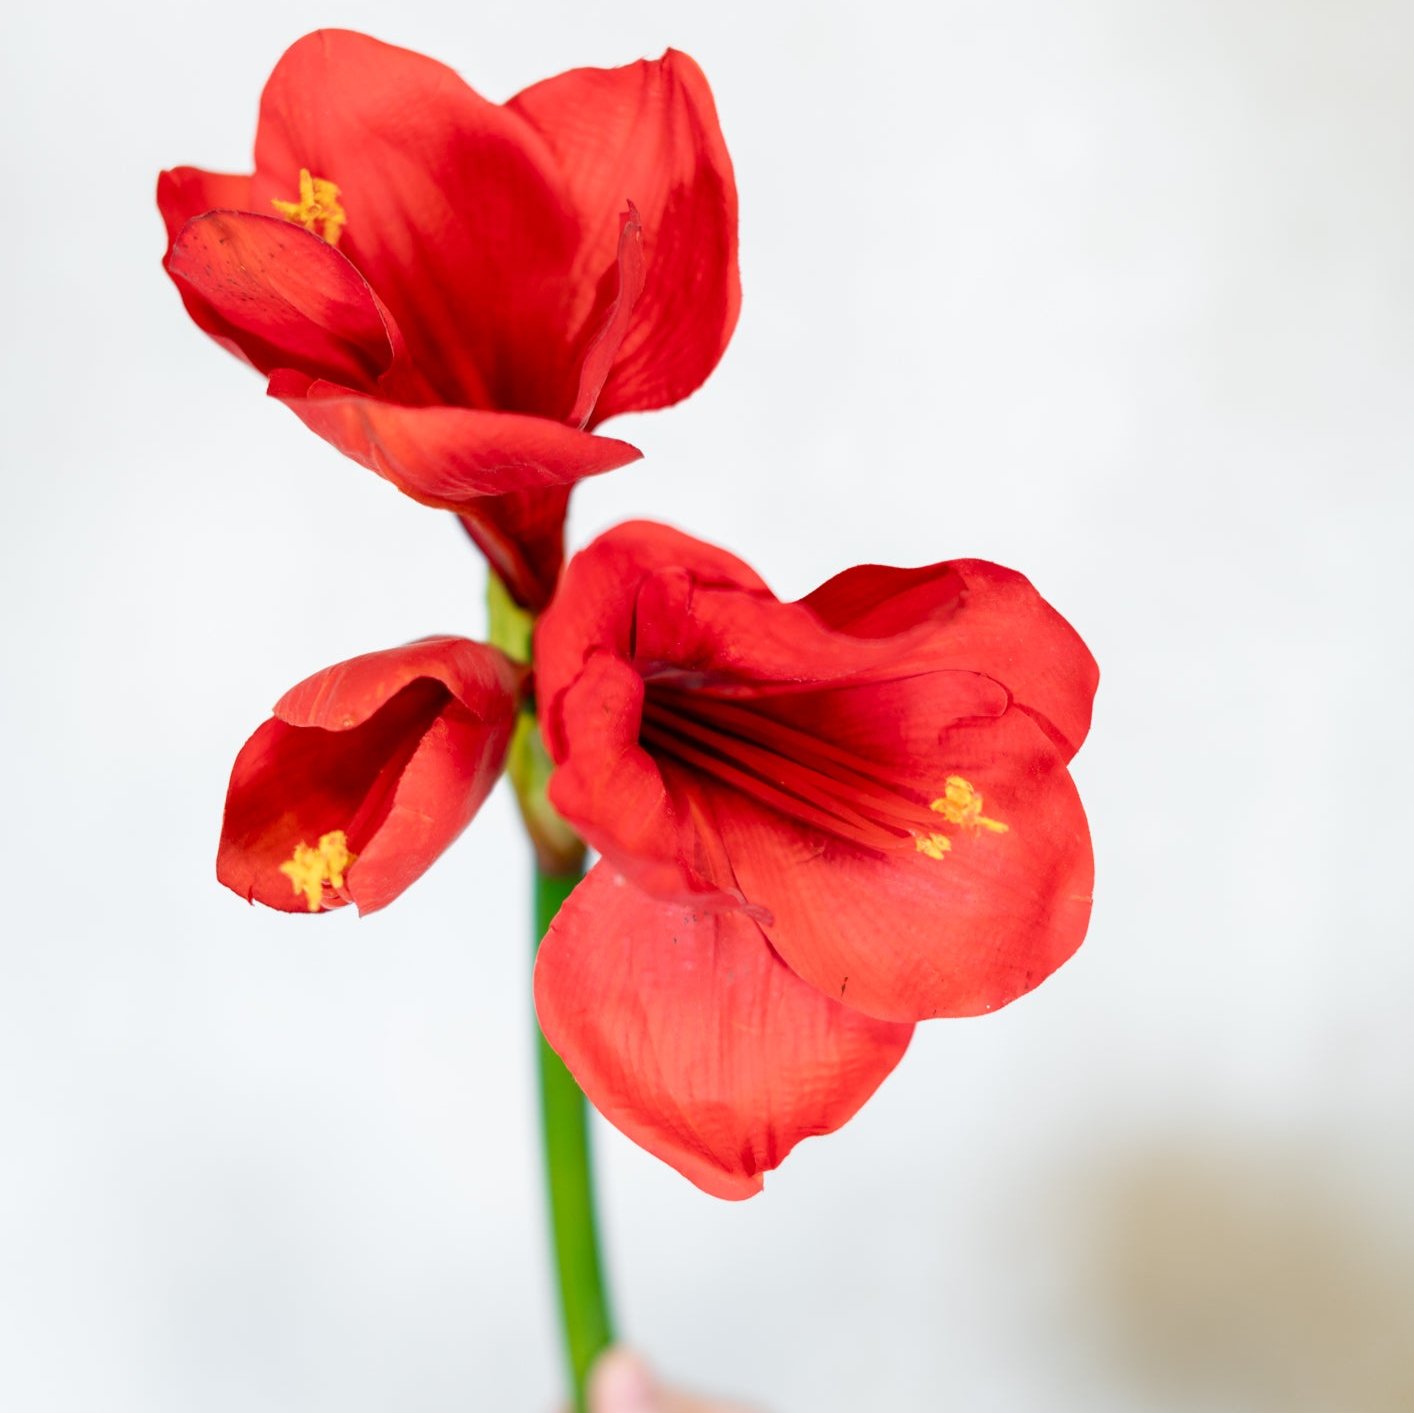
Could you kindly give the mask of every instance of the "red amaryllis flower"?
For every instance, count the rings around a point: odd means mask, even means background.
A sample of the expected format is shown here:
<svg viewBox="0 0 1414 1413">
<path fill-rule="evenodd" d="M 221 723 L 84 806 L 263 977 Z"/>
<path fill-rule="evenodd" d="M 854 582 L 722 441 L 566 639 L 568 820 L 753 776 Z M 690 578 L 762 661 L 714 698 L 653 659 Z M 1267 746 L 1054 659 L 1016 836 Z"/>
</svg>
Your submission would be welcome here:
<svg viewBox="0 0 1414 1413">
<path fill-rule="evenodd" d="M 320 435 L 424 504 L 455 510 L 520 601 L 538 607 L 548 599 L 560 566 L 562 522 L 572 484 L 638 457 L 636 449 L 589 431 L 616 413 L 666 406 L 693 391 L 715 366 L 733 330 L 739 307 L 734 179 L 707 83 L 693 60 L 677 52 L 615 70 L 577 69 L 530 87 L 502 106 L 485 101 L 442 64 L 359 34 L 329 29 L 302 38 L 281 59 L 262 94 L 253 176 L 222 175 L 185 167 L 162 173 L 157 194 L 170 239 L 165 264 L 197 324 L 269 377 L 269 389 Z"/>
<path fill-rule="evenodd" d="M 990 1012 L 1035 986 L 1078 947 L 1089 919 L 1092 863 L 1085 817 L 1065 765 L 1087 732 L 1097 669 L 1080 639 L 1018 573 L 967 560 L 912 570 L 863 565 L 840 575 L 797 603 L 781 603 L 740 560 L 669 529 L 639 522 L 610 532 L 573 560 L 536 636 L 537 678 L 545 738 L 556 765 L 550 799 L 603 857 L 560 913 L 538 955 L 535 998 L 544 1032 L 596 1105 L 611 1121 L 711 1194 L 747 1197 L 800 1138 L 833 1130 L 850 1117 L 900 1058 L 916 1020 Z"/>
<path fill-rule="evenodd" d="M 217 879 L 244 897 L 288 912 L 316 912 L 354 903 L 362 914 L 384 907 L 426 871 L 470 821 L 501 774 L 525 672 L 496 649 L 454 637 L 436 637 L 359 657 L 324 669 L 290 690 L 238 754 L 230 780 L 217 863 Z"/>
</svg>

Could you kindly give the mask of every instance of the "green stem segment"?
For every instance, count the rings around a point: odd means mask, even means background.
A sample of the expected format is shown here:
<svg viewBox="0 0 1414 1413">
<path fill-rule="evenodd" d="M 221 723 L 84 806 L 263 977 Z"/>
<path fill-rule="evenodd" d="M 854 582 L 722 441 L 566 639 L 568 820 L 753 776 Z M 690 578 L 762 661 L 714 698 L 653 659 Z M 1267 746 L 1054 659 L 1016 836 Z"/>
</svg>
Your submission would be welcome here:
<svg viewBox="0 0 1414 1413">
<path fill-rule="evenodd" d="M 586 1413 L 585 1389 L 588 1372 L 595 1359 L 614 1340 L 598 1245 L 586 1101 L 578 1085 L 542 1034 L 537 1035 L 546 1178 L 565 1341 L 576 1413 Z M 543 938 L 558 910 L 581 877 L 580 872 L 548 872 L 537 863 L 535 874 L 535 936 Z"/>
</svg>

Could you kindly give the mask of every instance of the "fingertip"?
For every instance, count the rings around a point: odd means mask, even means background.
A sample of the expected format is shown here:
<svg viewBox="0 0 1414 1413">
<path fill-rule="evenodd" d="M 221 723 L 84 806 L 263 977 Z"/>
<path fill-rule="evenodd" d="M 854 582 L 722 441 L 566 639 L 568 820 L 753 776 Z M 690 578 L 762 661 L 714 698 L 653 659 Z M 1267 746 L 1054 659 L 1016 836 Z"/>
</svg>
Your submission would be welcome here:
<svg viewBox="0 0 1414 1413">
<path fill-rule="evenodd" d="M 588 1387 L 590 1413 L 659 1413 L 663 1406 L 659 1397 L 656 1383 L 644 1362 L 630 1351 L 620 1348 L 612 1348 L 600 1357 L 591 1372 Z"/>
</svg>

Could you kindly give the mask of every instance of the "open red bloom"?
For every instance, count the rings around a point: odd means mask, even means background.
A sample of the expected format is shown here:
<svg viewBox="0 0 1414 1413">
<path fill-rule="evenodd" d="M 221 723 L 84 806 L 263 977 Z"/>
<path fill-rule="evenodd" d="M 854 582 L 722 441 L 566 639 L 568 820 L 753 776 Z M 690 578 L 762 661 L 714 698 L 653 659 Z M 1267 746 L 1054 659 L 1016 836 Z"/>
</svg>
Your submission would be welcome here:
<svg viewBox="0 0 1414 1413">
<path fill-rule="evenodd" d="M 441 63 L 353 32 L 326 29 L 301 39 L 281 58 L 262 95 L 253 176 L 222 175 L 185 167 L 162 173 L 157 194 L 170 239 L 165 264 L 197 324 L 269 377 L 269 390 L 327 440 L 422 503 L 456 511 L 518 599 L 537 608 L 548 599 L 560 567 L 562 526 L 569 490 L 577 480 L 634 460 L 637 450 L 588 430 L 613 414 L 666 406 L 693 391 L 715 366 L 734 328 L 739 306 L 735 182 L 707 83 L 693 60 L 678 52 L 613 70 L 579 69 L 536 84 L 501 106 L 485 101 Z"/>
<path fill-rule="evenodd" d="M 609 532 L 573 560 L 536 636 L 537 678 L 545 737 L 556 766 L 550 799 L 603 857 L 561 912 L 539 952 L 536 1003 L 547 1038 L 609 1120 L 712 1194 L 749 1196 L 801 1137 L 834 1130 L 856 1110 L 899 1059 L 916 1020 L 990 1012 L 1035 986 L 1076 950 L 1088 924 L 1093 869 L 1086 821 L 1066 766 L 1087 732 L 1097 670 L 1081 640 L 1020 575 L 984 562 L 960 561 L 911 570 L 864 565 L 841 574 L 798 603 L 781 603 L 744 563 L 663 526 L 635 523 Z"/>
<path fill-rule="evenodd" d="M 469 823 L 502 771 L 525 673 L 496 649 L 459 638 L 433 637 L 324 668 L 289 691 L 238 754 L 231 776 L 217 862 L 218 880 L 244 897 L 287 912 L 316 912 L 354 903 L 362 914 L 384 907 L 426 871 Z"/>
</svg>

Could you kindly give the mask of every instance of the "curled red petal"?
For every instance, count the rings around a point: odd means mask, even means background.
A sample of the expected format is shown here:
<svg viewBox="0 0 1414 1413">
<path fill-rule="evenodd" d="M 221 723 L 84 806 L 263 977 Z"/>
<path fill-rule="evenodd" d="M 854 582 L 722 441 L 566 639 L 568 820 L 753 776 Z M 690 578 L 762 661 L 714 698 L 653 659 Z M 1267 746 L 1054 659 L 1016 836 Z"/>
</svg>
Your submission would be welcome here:
<svg viewBox="0 0 1414 1413">
<path fill-rule="evenodd" d="M 601 861 L 571 895 L 540 947 L 535 972 L 536 1008 L 547 1038 L 600 1112 L 625 1133 L 713 1196 L 740 1200 L 762 1189 L 762 1174 L 778 1166 L 800 1139 L 836 1130 L 853 1115 L 902 1057 L 912 1027 L 874 1020 L 835 1002 L 800 981 L 773 953 L 755 923 L 740 914 L 705 913 L 686 905 L 653 900 Z"/>
<path fill-rule="evenodd" d="M 361 725 L 405 687 L 421 679 L 435 680 L 473 714 L 498 719 L 514 706 L 527 672 L 497 649 L 456 636 L 430 636 L 398 647 L 367 653 L 320 670 L 286 692 L 275 705 L 274 715 L 289 725 L 341 731 Z"/>
<path fill-rule="evenodd" d="M 362 276 L 343 255 L 319 237 L 277 217 L 230 211 L 211 211 L 190 220 L 175 239 L 166 264 L 173 278 L 212 310 L 249 361 L 266 373 L 282 367 L 371 388 L 390 367 L 402 343 L 395 326 Z"/>
<path fill-rule="evenodd" d="M 270 379 L 269 394 L 288 405 L 309 427 L 354 460 L 380 474 L 420 503 L 451 510 L 474 509 L 478 498 L 565 486 L 637 460 L 642 454 L 633 446 L 537 417 L 442 406 L 406 406 L 366 395 L 353 388 L 279 369 Z"/>
<path fill-rule="evenodd" d="M 617 868 L 655 897 L 691 903 L 699 909 L 738 908 L 746 904 L 719 852 L 711 853 L 712 836 L 702 830 L 691 793 L 682 791 L 682 774 L 664 767 L 638 742 L 644 695 L 643 679 L 631 667 L 608 654 L 595 654 L 567 689 L 556 696 L 544 712 L 544 732 L 558 766 L 548 787 L 551 802 L 593 848 L 613 859 Z"/>
<path fill-rule="evenodd" d="M 582 360 L 578 389 L 573 407 L 565 420 L 575 427 L 584 427 L 589 421 L 632 322 L 635 307 L 644 287 L 644 265 L 641 219 L 631 202 L 623 217 L 616 265 L 601 281 L 601 296 L 587 323 L 590 339 Z"/>
<path fill-rule="evenodd" d="M 292 409 L 307 426 L 352 459 L 369 468 L 424 505 L 457 512 L 520 603 L 535 610 L 542 607 L 552 594 L 563 556 L 562 529 L 570 487 L 580 479 L 612 470 L 642 456 L 631 445 L 538 417 L 446 407 L 408 406 L 361 394 L 356 390 L 282 369 L 270 378 L 269 393 Z"/>
<path fill-rule="evenodd" d="M 315 892 L 314 911 L 354 903 L 364 913 L 386 906 L 429 867 L 470 821 L 501 773 L 524 673 L 495 649 L 458 639 L 434 638 L 337 664 L 314 675 L 282 697 L 274 716 L 256 731 L 237 756 L 229 786 L 217 863 L 218 879 L 242 896 L 288 912 L 310 911 L 310 901 L 286 870 L 301 850 L 313 851 L 326 836 L 339 835 L 350 859 L 341 876 Z"/>
</svg>

